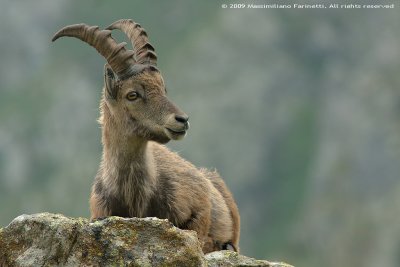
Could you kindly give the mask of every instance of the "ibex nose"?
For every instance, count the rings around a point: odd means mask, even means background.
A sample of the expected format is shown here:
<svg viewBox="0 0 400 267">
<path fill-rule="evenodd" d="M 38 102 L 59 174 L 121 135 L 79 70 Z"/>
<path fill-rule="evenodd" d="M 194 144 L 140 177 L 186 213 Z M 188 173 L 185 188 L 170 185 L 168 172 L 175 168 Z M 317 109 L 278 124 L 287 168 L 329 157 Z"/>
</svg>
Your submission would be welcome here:
<svg viewBox="0 0 400 267">
<path fill-rule="evenodd" d="M 188 115 L 184 114 L 178 114 L 176 115 L 175 116 L 175 120 L 181 123 L 185 124 L 187 123 L 189 119 Z"/>
</svg>

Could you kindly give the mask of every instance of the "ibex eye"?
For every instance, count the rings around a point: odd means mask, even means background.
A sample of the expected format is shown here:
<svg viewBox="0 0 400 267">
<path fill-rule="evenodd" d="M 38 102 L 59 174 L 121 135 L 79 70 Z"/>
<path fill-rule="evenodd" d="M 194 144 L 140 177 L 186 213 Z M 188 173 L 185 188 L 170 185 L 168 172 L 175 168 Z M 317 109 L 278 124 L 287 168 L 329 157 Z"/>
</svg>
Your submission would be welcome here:
<svg viewBox="0 0 400 267">
<path fill-rule="evenodd" d="M 131 92 L 127 94 L 126 98 L 130 101 L 136 100 L 139 96 L 137 92 Z"/>
</svg>

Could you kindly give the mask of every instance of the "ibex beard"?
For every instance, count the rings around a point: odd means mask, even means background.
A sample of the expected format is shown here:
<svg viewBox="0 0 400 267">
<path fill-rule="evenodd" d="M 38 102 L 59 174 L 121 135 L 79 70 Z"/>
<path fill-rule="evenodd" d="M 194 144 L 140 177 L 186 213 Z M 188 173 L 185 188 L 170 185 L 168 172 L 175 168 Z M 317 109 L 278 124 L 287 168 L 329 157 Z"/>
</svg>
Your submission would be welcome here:
<svg viewBox="0 0 400 267">
<path fill-rule="evenodd" d="M 134 217 L 152 217 L 165 218 L 181 229 L 188 229 L 196 231 L 205 253 L 225 249 L 239 250 L 240 219 L 238 209 L 230 192 L 217 172 L 197 168 L 163 145 L 171 140 L 178 140 L 183 138 L 189 128 L 188 116 L 168 99 L 165 84 L 157 65 L 157 58 L 153 46 L 149 43 L 146 31 L 138 24 L 130 20 L 119 20 L 104 30 L 99 30 L 99 27 L 80 24 L 66 26 L 55 34 L 53 41 L 64 36 L 76 37 L 94 47 L 107 61 L 104 70 L 104 83 L 103 94 L 100 105 L 103 152 L 101 163 L 93 185 L 90 200 L 91 219 L 109 216 Z M 125 49 L 126 42 L 118 44 L 112 37 L 110 32 L 115 29 L 119 29 L 127 35 L 131 42 L 134 50 Z"/>
</svg>

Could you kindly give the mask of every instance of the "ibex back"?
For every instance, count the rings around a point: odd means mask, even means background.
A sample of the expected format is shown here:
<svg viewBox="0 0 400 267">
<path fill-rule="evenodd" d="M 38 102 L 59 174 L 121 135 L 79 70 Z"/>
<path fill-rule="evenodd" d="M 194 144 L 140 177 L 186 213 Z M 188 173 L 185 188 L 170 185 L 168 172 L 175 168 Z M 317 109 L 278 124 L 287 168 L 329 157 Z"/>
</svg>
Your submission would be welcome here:
<svg viewBox="0 0 400 267">
<path fill-rule="evenodd" d="M 238 251 L 240 221 L 237 207 L 230 192 L 218 173 L 197 168 L 166 148 L 163 144 L 171 140 L 178 140 L 184 137 L 189 127 L 188 116 L 167 98 L 164 81 L 156 65 L 157 57 L 144 29 L 132 20 L 119 20 L 102 31 L 99 27 L 82 24 L 71 25 L 63 28 L 54 35 L 53 41 L 64 36 L 76 37 L 94 47 L 107 61 L 104 71 L 104 86 L 100 109 L 101 115 L 99 121 L 102 127 L 103 154 L 101 163 L 93 185 L 90 200 L 91 219 L 108 216 L 137 217 L 151 216 L 168 219 L 177 227 L 196 231 L 205 253 L 223 249 L 232 249 Z M 124 43 L 117 43 L 110 34 L 113 29 L 118 29 L 125 33 L 132 43 L 133 50 L 127 50 Z"/>
</svg>

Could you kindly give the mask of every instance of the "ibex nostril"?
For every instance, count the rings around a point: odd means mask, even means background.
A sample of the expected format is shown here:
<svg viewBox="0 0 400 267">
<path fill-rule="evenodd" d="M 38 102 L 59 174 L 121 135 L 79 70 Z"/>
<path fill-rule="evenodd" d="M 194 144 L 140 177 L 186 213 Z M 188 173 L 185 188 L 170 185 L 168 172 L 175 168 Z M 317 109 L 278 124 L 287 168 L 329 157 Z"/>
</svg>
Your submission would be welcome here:
<svg viewBox="0 0 400 267">
<path fill-rule="evenodd" d="M 175 115 L 175 120 L 184 124 L 186 124 L 188 122 L 189 118 L 187 115 Z"/>
</svg>

